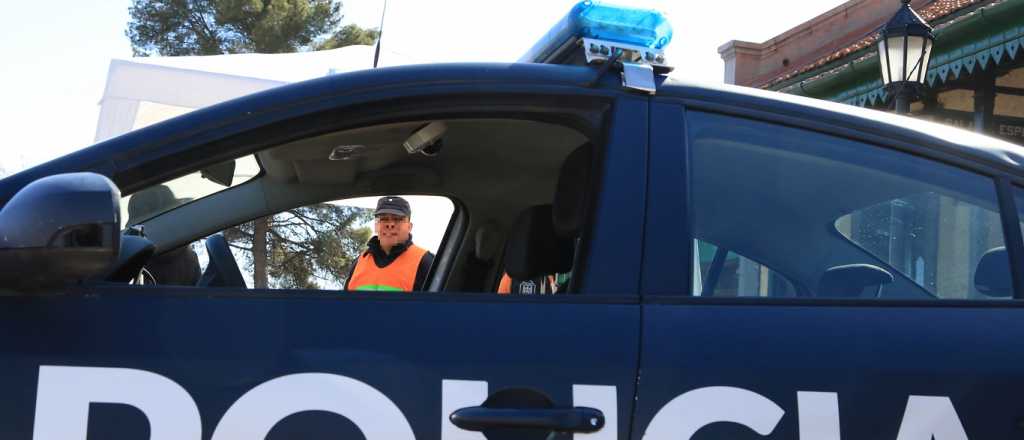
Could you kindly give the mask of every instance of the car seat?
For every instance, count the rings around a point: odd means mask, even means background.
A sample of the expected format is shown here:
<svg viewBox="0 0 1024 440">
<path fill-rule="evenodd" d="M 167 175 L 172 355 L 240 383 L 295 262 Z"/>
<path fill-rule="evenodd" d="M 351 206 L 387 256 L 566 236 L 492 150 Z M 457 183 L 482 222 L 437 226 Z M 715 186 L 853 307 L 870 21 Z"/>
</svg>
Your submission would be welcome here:
<svg viewBox="0 0 1024 440">
<path fill-rule="evenodd" d="M 560 172 L 553 203 L 552 220 L 554 224 L 554 231 L 558 236 L 575 240 L 579 237 L 587 217 L 586 208 L 592 186 L 591 182 L 592 164 L 592 146 L 589 142 L 570 153 L 563 162 Z"/>
<path fill-rule="evenodd" d="M 892 283 L 894 279 L 891 273 L 877 266 L 869 264 L 849 264 L 847 265 L 835 266 L 826 270 L 822 276 L 816 293 L 816 297 L 835 298 L 874 298 L 879 296 L 883 285 Z"/>
<path fill-rule="evenodd" d="M 200 278 L 201 270 L 197 255 L 190 245 L 185 245 L 154 256 L 147 261 L 145 267 L 151 273 L 158 285 L 196 285 Z M 171 189 L 165 185 L 157 185 L 133 194 L 129 200 L 128 207 L 129 219 L 127 224 L 133 225 L 153 215 L 175 207 L 192 200 L 188 198 L 177 198 Z"/>
<path fill-rule="evenodd" d="M 499 293 L 505 292 L 518 293 L 535 292 L 542 293 L 559 291 L 561 286 L 568 286 L 571 281 L 571 272 L 575 265 L 576 249 L 586 216 L 585 209 L 589 194 L 593 144 L 585 143 L 571 152 L 561 164 L 553 205 L 540 205 L 529 208 L 521 213 L 509 237 L 506 248 L 506 273 L 499 286 Z M 524 253 L 540 248 L 540 243 L 545 243 L 553 248 L 550 254 L 558 262 L 537 260 L 541 265 L 550 264 L 548 270 L 539 272 L 528 270 L 517 272 L 509 267 L 509 262 L 519 258 L 528 258 Z M 524 239 L 539 240 L 534 244 L 516 244 Z M 523 269 L 539 269 L 535 267 L 519 266 Z M 514 263 L 522 266 L 521 260 Z"/>
<path fill-rule="evenodd" d="M 531 294 L 554 293 L 549 280 L 552 274 L 568 272 L 572 268 L 574 252 L 573 241 L 559 236 L 555 232 L 552 220 L 552 205 L 539 205 L 524 209 L 516 219 L 505 248 L 505 270 L 510 280 L 510 289 L 508 293 L 519 294 Z"/>
<path fill-rule="evenodd" d="M 985 252 L 980 259 L 975 271 L 974 278 L 974 283 L 977 291 L 989 297 L 1006 298 L 1012 298 L 1013 294 L 1012 280 L 1010 271 L 1008 254 L 1005 247 L 997 247 Z"/>
</svg>

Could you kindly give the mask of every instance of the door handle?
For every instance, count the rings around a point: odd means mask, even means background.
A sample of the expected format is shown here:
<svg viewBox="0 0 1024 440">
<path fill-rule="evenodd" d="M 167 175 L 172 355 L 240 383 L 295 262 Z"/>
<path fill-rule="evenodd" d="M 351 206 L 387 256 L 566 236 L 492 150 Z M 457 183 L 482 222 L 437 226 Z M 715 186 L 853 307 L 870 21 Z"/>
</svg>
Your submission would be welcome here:
<svg viewBox="0 0 1024 440">
<path fill-rule="evenodd" d="M 455 411 L 448 417 L 454 425 L 462 429 L 472 431 L 481 431 L 494 428 L 525 428 L 544 429 L 554 431 L 588 433 L 598 431 L 604 426 L 605 420 L 603 413 L 597 409 L 585 407 L 566 408 L 562 409 L 546 408 L 491 408 L 479 406 L 463 408 Z"/>
</svg>

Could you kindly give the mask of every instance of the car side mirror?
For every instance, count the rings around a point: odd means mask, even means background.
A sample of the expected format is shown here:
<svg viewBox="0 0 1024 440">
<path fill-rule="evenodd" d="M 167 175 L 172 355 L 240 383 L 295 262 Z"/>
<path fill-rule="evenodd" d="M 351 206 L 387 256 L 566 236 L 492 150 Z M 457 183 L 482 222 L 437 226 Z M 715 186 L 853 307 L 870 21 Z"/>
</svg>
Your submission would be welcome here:
<svg viewBox="0 0 1024 440">
<path fill-rule="evenodd" d="M 0 288 L 12 288 L 18 290 L 35 290 L 60 286 L 104 274 L 118 258 L 120 243 L 120 191 L 113 182 L 106 177 L 95 173 L 82 172 L 49 176 L 39 179 L 22 188 L 0 211 Z"/>
</svg>

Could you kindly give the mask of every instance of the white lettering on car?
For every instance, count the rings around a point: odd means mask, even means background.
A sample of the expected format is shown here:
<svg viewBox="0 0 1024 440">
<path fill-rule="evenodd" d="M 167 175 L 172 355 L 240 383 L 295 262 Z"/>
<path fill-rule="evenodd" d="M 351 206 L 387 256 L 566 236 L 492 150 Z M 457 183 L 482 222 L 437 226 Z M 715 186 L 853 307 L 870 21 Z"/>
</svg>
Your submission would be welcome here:
<svg viewBox="0 0 1024 440">
<path fill-rule="evenodd" d="M 39 370 L 33 436 L 34 440 L 52 440 L 85 439 L 88 435 L 89 403 L 113 403 L 129 405 L 141 411 L 148 418 L 151 440 L 198 440 L 202 437 L 200 416 L 196 403 L 185 389 L 170 379 L 158 374 L 138 369 L 61 366 L 41 366 Z"/>
<path fill-rule="evenodd" d="M 798 408 L 799 438 L 803 440 L 840 440 L 840 428 L 838 398 L 838 394 L 833 392 L 815 392 L 797 391 Z"/>
<path fill-rule="evenodd" d="M 481 405 L 486 399 L 488 395 L 488 383 L 484 381 L 460 380 L 442 380 L 441 440 L 486 440 L 482 433 L 464 430 L 451 423 L 449 416 L 458 409 Z"/>
<path fill-rule="evenodd" d="M 613 440 L 618 439 L 617 401 L 617 388 L 613 386 L 595 385 L 573 385 L 573 405 L 577 407 L 586 407 L 598 409 L 604 414 L 605 423 L 603 428 L 593 433 L 574 433 L 574 440 Z"/>
<path fill-rule="evenodd" d="M 689 440 L 700 429 L 715 422 L 730 422 L 746 426 L 762 436 L 770 434 L 781 419 L 785 411 L 771 400 L 757 393 L 742 388 L 723 386 L 711 386 L 689 391 L 673 399 L 658 411 L 648 426 L 643 437 L 644 440 Z"/>
<path fill-rule="evenodd" d="M 197 405 L 187 390 L 165 376 L 139 369 L 62 366 L 40 366 L 33 432 L 33 440 L 84 439 L 88 433 L 90 403 L 107 403 L 128 405 L 140 410 L 149 422 L 151 440 L 200 440 L 202 433 L 202 422 Z M 243 438 L 265 438 L 277 423 L 290 415 L 305 411 L 328 411 L 353 421 L 367 440 L 393 439 L 415 440 L 408 420 L 396 404 L 380 391 L 365 383 L 345 376 L 325 373 L 301 373 L 274 378 L 244 393 L 225 413 L 213 431 L 212 440 Z M 754 391 L 728 386 L 713 386 L 691 390 L 672 399 L 655 414 L 643 435 L 644 440 L 688 440 L 699 430 L 713 423 L 724 422 L 740 424 L 763 436 L 771 435 L 786 412 L 774 402 Z M 896 440 L 969 440 L 950 397 L 911 395 L 908 399 Z M 840 418 L 837 392 L 797 391 L 797 410 L 800 440 L 840 440 Z M 450 423 L 448 416 L 460 408 L 482 405 L 489 393 L 487 381 L 443 379 L 441 401 L 441 439 L 446 440 L 483 440 L 483 434 L 463 430 Z M 617 390 L 615 386 L 574 384 L 572 388 L 573 406 L 597 408 L 605 415 L 605 428 L 590 434 L 576 433 L 575 440 L 612 440 L 618 437 Z"/>
<path fill-rule="evenodd" d="M 969 440 L 962 424 L 950 398 L 942 396 L 917 396 L 913 395 L 909 398 L 896 440 Z"/>
<path fill-rule="evenodd" d="M 259 385 L 243 395 L 225 413 L 213 434 L 212 440 L 245 439 L 263 439 L 277 423 L 290 415 L 305 411 L 317 410 L 331 412 L 347 418 L 357 426 L 367 440 L 414 440 L 413 431 L 402 411 L 384 394 L 363 382 L 345 376 L 323 373 L 304 373 L 282 376 Z"/>
</svg>

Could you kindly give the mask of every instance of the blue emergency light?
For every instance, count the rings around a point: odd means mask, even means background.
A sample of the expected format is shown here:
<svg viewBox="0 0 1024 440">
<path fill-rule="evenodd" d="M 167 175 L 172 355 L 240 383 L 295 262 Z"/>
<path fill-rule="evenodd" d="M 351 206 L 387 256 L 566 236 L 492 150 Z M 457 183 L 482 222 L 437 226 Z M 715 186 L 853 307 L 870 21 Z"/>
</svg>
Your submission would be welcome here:
<svg viewBox="0 0 1024 440">
<path fill-rule="evenodd" d="M 625 61 L 640 62 L 657 66 L 664 64 L 663 50 L 672 39 L 672 28 L 663 14 L 654 10 L 633 8 L 603 3 L 593 0 L 584 0 L 577 4 L 521 58 L 520 62 L 564 64 L 580 64 L 577 48 L 582 47 L 586 63 L 605 60 L 618 51 L 625 55 Z"/>
</svg>

